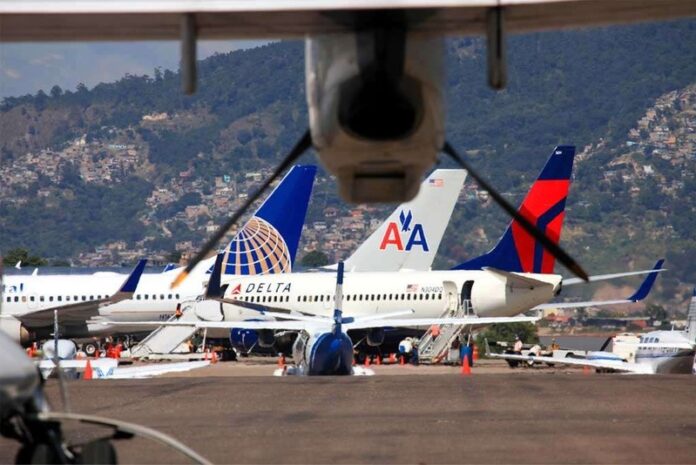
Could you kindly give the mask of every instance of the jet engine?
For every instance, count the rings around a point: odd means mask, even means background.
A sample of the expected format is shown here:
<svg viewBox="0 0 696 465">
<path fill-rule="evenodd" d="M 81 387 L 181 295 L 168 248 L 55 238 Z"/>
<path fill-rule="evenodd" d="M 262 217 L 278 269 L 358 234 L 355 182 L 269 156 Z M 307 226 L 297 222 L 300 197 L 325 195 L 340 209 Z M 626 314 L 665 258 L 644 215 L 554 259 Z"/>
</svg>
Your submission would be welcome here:
<svg viewBox="0 0 696 465">
<path fill-rule="evenodd" d="M 31 343 L 32 337 L 30 333 L 22 324 L 19 320 L 12 318 L 0 318 L 0 330 L 4 331 L 11 338 L 21 345 L 26 347 Z"/>
<path fill-rule="evenodd" d="M 312 141 L 325 167 L 338 178 L 341 197 L 350 202 L 403 202 L 411 199 L 417 194 L 422 177 L 436 160 L 437 153 L 444 143 L 443 79 L 444 69 L 444 47 L 442 38 L 414 35 L 388 17 L 389 27 L 384 27 L 384 18 L 378 18 L 380 27 L 371 28 L 369 24 L 354 33 L 342 33 L 312 36 L 306 41 L 306 88 Z"/>
<path fill-rule="evenodd" d="M 258 338 L 258 342 L 259 346 L 265 348 L 269 348 L 273 346 L 275 342 L 275 332 L 272 330 L 257 330 Z"/>
<path fill-rule="evenodd" d="M 384 328 L 372 328 L 367 332 L 366 339 L 367 344 L 371 347 L 376 347 L 382 345 L 385 339 L 385 333 Z"/>
</svg>

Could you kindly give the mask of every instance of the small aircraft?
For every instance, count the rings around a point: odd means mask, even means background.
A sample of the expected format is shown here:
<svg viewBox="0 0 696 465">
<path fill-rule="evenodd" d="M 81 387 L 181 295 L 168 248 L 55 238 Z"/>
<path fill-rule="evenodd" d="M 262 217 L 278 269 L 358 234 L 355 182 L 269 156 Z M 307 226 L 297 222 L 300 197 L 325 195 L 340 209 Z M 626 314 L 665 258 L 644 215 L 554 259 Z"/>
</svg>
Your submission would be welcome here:
<svg viewBox="0 0 696 465">
<path fill-rule="evenodd" d="M 683 331 L 653 331 L 640 335 L 633 351 L 635 360 L 629 360 L 616 353 L 603 350 L 589 352 L 585 358 L 559 357 L 529 355 L 499 354 L 491 353 L 487 343 L 487 357 L 534 363 L 559 364 L 567 365 L 589 367 L 599 370 L 607 370 L 637 374 L 663 374 L 668 373 L 683 374 L 687 373 L 696 374 L 696 288 L 694 290 L 687 317 L 687 329 Z"/>
</svg>

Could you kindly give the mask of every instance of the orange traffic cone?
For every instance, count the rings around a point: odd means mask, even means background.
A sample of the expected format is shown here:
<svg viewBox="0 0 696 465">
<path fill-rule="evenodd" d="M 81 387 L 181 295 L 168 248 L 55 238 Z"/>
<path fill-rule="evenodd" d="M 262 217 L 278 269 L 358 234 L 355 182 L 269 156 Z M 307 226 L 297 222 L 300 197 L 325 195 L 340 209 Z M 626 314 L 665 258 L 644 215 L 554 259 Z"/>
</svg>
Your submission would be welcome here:
<svg viewBox="0 0 696 465">
<path fill-rule="evenodd" d="M 278 364 L 279 368 L 284 368 L 285 366 L 285 358 L 284 354 L 280 354 L 278 361 Z"/>
<path fill-rule="evenodd" d="M 477 345 L 474 345 L 473 348 L 473 360 L 474 362 L 478 361 L 479 357 L 479 350 Z"/>
<path fill-rule="evenodd" d="M 212 354 L 211 363 L 214 364 L 218 362 L 218 356 L 216 351 L 213 351 Z"/>
<path fill-rule="evenodd" d="M 588 375 L 591 373 L 591 370 L 589 366 L 583 366 L 583 374 Z"/>
<path fill-rule="evenodd" d="M 462 376 L 471 375 L 471 368 L 469 362 L 468 355 L 463 358 L 461 369 L 461 374 Z"/>
<path fill-rule="evenodd" d="M 382 365 L 382 359 L 381 355 L 378 355 L 376 358 L 376 365 Z"/>
<path fill-rule="evenodd" d="M 405 365 L 405 359 L 404 355 L 401 355 L 399 361 L 399 365 Z"/>
<path fill-rule="evenodd" d="M 90 360 L 88 358 L 86 365 L 83 375 L 83 379 L 88 380 L 94 379 L 93 378 L 93 368 L 92 368 Z"/>
<path fill-rule="evenodd" d="M 390 353 L 389 356 L 389 363 L 391 364 L 395 364 L 396 362 L 396 355 L 394 353 Z"/>
<path fill-rule="evenodd" d="M 368 367 L 369 365 L 370 367 L 370 357 L 368 356 L 366 356 L 364 366 Z"/>
</svg>

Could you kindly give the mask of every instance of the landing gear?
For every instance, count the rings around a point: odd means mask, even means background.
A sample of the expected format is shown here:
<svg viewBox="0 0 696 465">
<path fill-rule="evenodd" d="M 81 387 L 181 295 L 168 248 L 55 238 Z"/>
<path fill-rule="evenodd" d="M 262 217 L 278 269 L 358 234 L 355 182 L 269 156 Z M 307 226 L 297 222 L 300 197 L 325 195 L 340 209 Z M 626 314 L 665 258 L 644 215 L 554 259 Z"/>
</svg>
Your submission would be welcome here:
<svg viewBox="0 0 696 465">
<path fill-rule="evenodd" d="M 79 462 L 85 464 L 96 464 L 111 465 L 117 463 L 117 457 L 116 452 L 111 442 L 105 439 L 99 439 L 91 442 L 82 447 L 82 451 L 79 458 L 80 458 Z"/>
<path fill-rule="evenodd" d="M 83 345 L 83 350 L 88 357 L 95 357 L 98 352 L 99 348 L 98 344 L 94 342 L 88 342 Z"/>
</svg>

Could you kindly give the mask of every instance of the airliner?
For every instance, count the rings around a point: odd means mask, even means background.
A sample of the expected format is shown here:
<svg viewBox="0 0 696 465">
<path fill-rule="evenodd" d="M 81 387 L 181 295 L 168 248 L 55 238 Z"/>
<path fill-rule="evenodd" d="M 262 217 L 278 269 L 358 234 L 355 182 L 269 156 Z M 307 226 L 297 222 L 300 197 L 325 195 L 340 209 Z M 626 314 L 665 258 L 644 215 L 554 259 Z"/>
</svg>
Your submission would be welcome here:
<svg viewBox="0 0 696 465">
<path fill-rule="evenodd" d="M 250 321 L 244 322 L 245 327 L 261 332 L 288 331 L 295 331 L 299 333 L 293 345 L 293 357 L 295 368 L 291 374 L 316 376 L 321 375 L 347 375 L 356 374 L 353 365 L 353 342 L 347 332 L 356 329 L 368 330 L 370 334 L 383 333 L 384 327 L 425 326 L 440 324 L 473 325 L 535 321 L 539 318 L 521 316 L 497 318 L 481 318 L 474 316 L 465 317 L 401 318 L 396 317 L 414 315 L 416 311 L 403 307 L 398 311 L 343 317 L 343 303 L 344 263 L 339 261 L 334 279 L 334 287 L 331 292 L 333 305 L 332 315 L 328 316 L 311 313 L 310 306 L 305 306 L 303 312 L 294 313 L 265 309 L 259 309 L 256 313 L 263 317 L 260 321 Z M 226 302 L 220 280 L 224 257 L 221 253 L 217 258 L 205 295 L 208 300 Z M 223 329 L 232 330 L 240 322 L 232 321 L 171 321 L 161 324 L 165 326 L 184 326 L 202 329 Z M 351 277 L 358 276 L 362 273 L 351 273 Z"/>
<path fill-rule="evenodd" d="M 509 354 L 492 354 L 488 351 L 488 357 L 539 363 L 545 363 L 592 367 L 601 370 L 609 370 L 637 374 L 664 374 L 668 373 L 681 374 L 696 374 L 696 289 L 694 289 L 687 317 L 687 327 L 685 331 L 653 331 L 640 335 L 638 340 L 635 344 L 635 360 L 628 360 L 613 352 L 599 351 L 588 353 L 586 358 L 562 358 L 538 356 L 529 356 Z"/>
<path fill-rule="evenodd" d="M 71 338 L 143 331 L 142 327 L 116 328 L 101 324 L 105 320 L 113 321 L 166 320 L 172 317 L 181 303 L 196 298 L 203 291 L 216 257 L 212 257 L 199 265 L 194 279 L 174 291 L 170 287 L 171 277 L 181 269 L 173 266 L 161 273 L 143 275 L 137 290 L 126 300 L 95 303 L 94 299 L 102 299 L 114 292 L 125 278 L 122 274 L 101 272 L 90 275 L 5 276 L 4 313 L 0 314 L 0 327 L 24 344 L 49 337 L 53 321 L 53 310 L 58 308 L 62 336 Z M 403 270 L 429 270 L 466 177 L 466 171 L 438 169 L 423 182 L 424 187 L 415 199 L 399 206 L 386 221 L 349 258 L 351 269 L 358 271 L 373 268 L 394 271 Z M 288 273 L 292 270 L 316 171 L 316 166 L 295 166 L 225 249 L 225 275 L 239 275 Z M 385 230 L 399 225 L 401 217 L 407 223 L 418 217 L 418 229 L 423 238 L 418 244 L 400 249 L 379 250 L 379 239 Z M 434 210 L 431 205 L 440 205 Z"/>
<path fill-rule="evenodd" d="M 472 316 L 497 318 L 513 316 L 546 304 L 559 308 L 578 306 L 575 302 L 548 303 L 566 286 L 584 282 L 576 278 L 565 279 L 553 272 L 554 258 L 513 221 L 490 252 L 445 271 L 381 272 L 346 272 L 345 300 L 342 304 L 346 312 L 355 317 L 364 317 L 407 310 L 413 311 L 412 318 L 435 318 L 454 313 L 467 301 Z M 201 320 L 220 323 L 236 321 L 236 327 L 249 329 L 247 320 L 259 319 L 259 312 L 292 315 L 312 314 L 330 317 L 335 305 L 334 286 L 334 273 L 314 272 L 261 276 L 223 276 L 224 298 L 220 302 L 209 299 L 189 303 Z M 575 149 L 569 145 L 555 148 L 543 170 L 520 206 L 520 211 L 557 241 L 560 237 L 566 199 L 569 188 Z M 401 228 L 387 228 L 380 242 L 381 250 L 398 249 L 424 244 L 427 240 L 419 231 L 417 219 L 404 220 Z M 662 260 L 649 270 L 593 276 L 591 282 L 641 274 L 650 275 L 639 291 L 626 299 L 591 303 L 597 305 L 634 302 L 644 298 L 662 267 Z M 274 345 L 274 334 L 271 330 L 258 333 L 259 344 L 266 346 Z M 379 345 L 385 336 L 382 329 L 366 335 L 371 345 Z"/>
<path fill-rule="evenodd" d="M 100 272 L 89 275 L 6 276 L 3 285 L 3 312 L 0 316 L 0 327 L 12 337 L 23 344 L 49 337 L 54 323 L 53 310 L 58 310 L 61 336 L 68 338 L 77 338 L 112 334 L 113 329 L 98 323 L 105 318 L 118 321 L 132 321 L 170 318 L 175 313 L 180 302 L 200 296 L 208 279 L 208 270 L 214 263 L 214 256 L 196 268 L 195 278 L 174 291 L 168 286 L 177 269 L 140 276 L 137 291 L 132 287 L 126 299 L 116 292 L 125 278 L 121 274 Z M 296 165 L 284 178 L 226 248 L 225 273 L 252 274 L 287 273 L 292 270 L 317 168 L 310 165 Z M 118 300 L 107 296 L 120 295 Z M 126 334 L 129 328 L 122 328 Z"/>
</svg>

